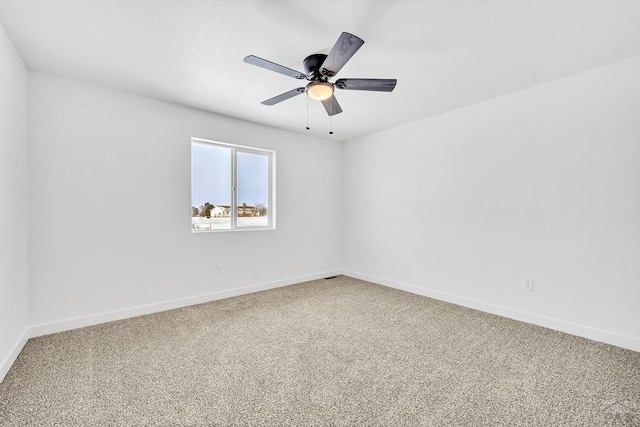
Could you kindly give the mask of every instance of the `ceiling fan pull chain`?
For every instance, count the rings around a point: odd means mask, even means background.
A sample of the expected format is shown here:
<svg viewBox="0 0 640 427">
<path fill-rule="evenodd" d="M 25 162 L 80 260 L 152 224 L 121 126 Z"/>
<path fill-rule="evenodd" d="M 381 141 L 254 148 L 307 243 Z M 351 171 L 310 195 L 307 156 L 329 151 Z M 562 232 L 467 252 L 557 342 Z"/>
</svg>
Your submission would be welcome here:
<svg viewBox="0 0 640 427">
<path fill-rule="evenodd" d="M 306 129 L 309 130 L 309 97 L 307 93 L 306 100 L 306 121 L 307 119 L 306 125 Z"/>
<path fill-rule="evenodd" d="M 329 115 L 330 119 L 330 130 L 329 134 L 332 135 L 333 135 L 332 124 L 333 116 L 334 104 L 335 103 L 331 102 L 330 110 L 331 114 Z"/>
</svg>

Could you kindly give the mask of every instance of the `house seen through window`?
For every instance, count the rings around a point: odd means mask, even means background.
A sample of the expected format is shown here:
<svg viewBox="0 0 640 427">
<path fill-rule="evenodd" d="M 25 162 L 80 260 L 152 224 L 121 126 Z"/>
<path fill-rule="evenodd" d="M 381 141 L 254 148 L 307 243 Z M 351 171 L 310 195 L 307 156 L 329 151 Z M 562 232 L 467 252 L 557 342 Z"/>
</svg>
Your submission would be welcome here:
<svg viewBox="0 0 640 427">
<path fill-rule="evenodd" d="M 191 143 L 192 153 L 192 232 L 225 230 L 275 229 L 275 201 L 274 192 L 275 152 L 266 150 L 193 138 Z"/>
</svg>

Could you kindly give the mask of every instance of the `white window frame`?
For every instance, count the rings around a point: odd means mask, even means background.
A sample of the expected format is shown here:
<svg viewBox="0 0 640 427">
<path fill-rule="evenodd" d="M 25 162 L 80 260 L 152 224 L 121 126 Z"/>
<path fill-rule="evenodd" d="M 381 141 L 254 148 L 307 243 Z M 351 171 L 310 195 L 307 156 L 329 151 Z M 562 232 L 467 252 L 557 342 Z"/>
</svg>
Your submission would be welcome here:
<svg viewBox="0 0 640 427">
<path fill-rule="evenodd" d="M 231 229 L 215 229 L 195 230 L 191 228 L 192 233 L 223 232 L 248 231 L 261 230 L 275 230 L 276 226 L 275 185 L 275 163 L 276 151 L 258 148 L 216 141 L 195 137 L 191 137 L 191 149 L 195 143 L 206 143 L 231 149 L 231 214 Z M 261 155 L 268 157 L 268 180 L 267 225 L 253 226 L 237 226 L 238 211 L 237 192 L 237 152 Z M 193 192 L 193 163 L 191 166 L 191 187 Z"/>
</svg>

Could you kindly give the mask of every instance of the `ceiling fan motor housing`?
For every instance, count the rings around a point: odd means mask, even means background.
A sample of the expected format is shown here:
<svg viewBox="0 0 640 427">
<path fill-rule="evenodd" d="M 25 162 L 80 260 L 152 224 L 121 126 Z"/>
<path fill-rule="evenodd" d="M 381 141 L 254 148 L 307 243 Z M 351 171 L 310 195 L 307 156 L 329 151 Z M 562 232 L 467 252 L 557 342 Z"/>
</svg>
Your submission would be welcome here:
<svg viewBox="0 0 640 427">
<path fill-rule="evenodd" d="M 314 81 L 319 80 L 327 81 L 327 77 L 320 72 L 320 68 L 324 62 L 328 55 L 322 54 L 313 54 L 306 57 L 303 61 L 304 70 L 307 75 L 308 80 Z"/>
</svg>

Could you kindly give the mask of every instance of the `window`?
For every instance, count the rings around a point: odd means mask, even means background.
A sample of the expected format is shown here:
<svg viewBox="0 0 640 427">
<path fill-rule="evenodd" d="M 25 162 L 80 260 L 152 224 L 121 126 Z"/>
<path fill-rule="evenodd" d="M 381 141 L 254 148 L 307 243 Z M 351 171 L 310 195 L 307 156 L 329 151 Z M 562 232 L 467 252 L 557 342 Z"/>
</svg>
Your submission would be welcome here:
<svg viewBox="0 0 640 427">
<path fill-rule="evenodd" d="M 191 144 L 192 152 L 192 232 L 205 231 L 271 229 L 275 228 L 275 199 L 274 195 L 275 167 L 275 152 L 266 150 L 192 138 Z"/>
</svg>

